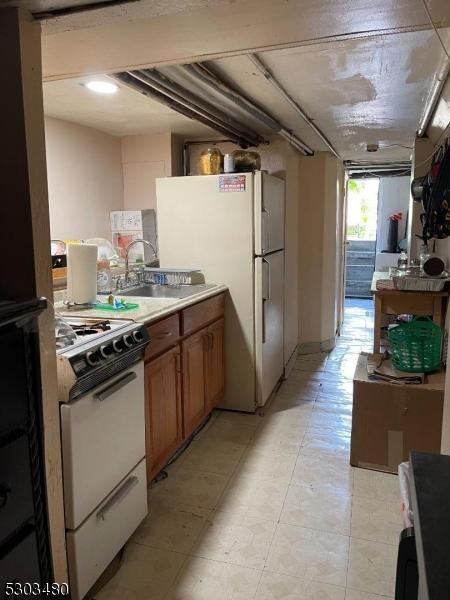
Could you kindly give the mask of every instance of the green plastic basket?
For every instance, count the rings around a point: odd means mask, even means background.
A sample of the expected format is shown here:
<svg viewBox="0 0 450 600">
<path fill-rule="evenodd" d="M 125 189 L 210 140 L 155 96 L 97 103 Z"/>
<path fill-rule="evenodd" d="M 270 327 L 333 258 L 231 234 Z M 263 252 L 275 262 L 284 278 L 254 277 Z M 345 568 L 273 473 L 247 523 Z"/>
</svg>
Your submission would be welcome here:
<svg viewBox="0 0 450 600">
<path fill-rule="evenodd" d="M 441 360 L 441 346 L 442 336 L 440 327 L 433 322 L 431 318 L 427 317 L 415 317 L 411 322 L 399 325 L 390 330 L 388 336 L 391 347 L 392 362 L 397 369 L 406 372 L 429 372 L 434 371 L 440 368 Z"/>
</svg>

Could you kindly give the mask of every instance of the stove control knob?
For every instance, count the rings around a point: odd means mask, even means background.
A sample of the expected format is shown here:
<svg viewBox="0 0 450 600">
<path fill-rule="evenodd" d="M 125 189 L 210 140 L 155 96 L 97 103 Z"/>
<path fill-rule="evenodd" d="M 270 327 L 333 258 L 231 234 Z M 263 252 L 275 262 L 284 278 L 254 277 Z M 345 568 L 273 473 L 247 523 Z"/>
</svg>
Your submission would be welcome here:
<svg viewBox="0 0 450 600">
<path fill-rule="evenodd" d="M 135 342 L 139 343 L 143 341 L 144 338 L 142 333 L 141 330 L 135 330 L 132 334 L 135 341 Z"/>
<path fill-rule="evenodd" d="M 100 348 L 100 354 L 106 359 L 110 357 L 113 354 L 114 350 L 112 345 L 108 344 L 109 345 L 101 345 Z"/>
<path fill-rule="evenodd" d="M 123 339 L 123 343 L 124 343 L 126 347 L 131 348 L 134 342 L 133 338 L 131 334 L 125 334 L 122 339 Z"/>
<path fill-rule="evenodd" d="M 115 352 L 119 353 L 122 352 L 123 348 L 123 343 L 121 339 L 117 339 L 112 342 L 112 346 Z"/>
<path fill-rule="evenodd" d="M 91 366 L 97 366 L 100 362 L 100 358 L 97 352 L 95 351 L 90 351 L 86 353 L 86 359 L 87 363 Z"/>
</svg>

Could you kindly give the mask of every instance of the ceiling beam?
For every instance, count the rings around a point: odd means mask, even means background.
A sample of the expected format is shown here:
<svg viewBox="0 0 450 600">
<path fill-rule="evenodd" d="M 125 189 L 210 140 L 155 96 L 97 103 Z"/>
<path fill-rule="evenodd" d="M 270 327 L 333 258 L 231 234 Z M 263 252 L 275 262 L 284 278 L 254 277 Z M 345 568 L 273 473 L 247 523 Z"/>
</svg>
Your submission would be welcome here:
<svg viewBox="0 0 450 600">
<path fill-rule="evenodd" d="M 138 8 L 123 9 L 122 18 L 110 18 L 107 7 L 99 12 L 104 18 L 95 18 L 97 11 L 89 11 L 89 16 L 74 15 L 43 23 L 43 71 L 45 80 L 59 79 L 97 73 L 107 73 L 167 65 L 197 62 L 242 54 L 248 54 L 278 49 L 387 35 L 431 28 L 420 0 L 351 0 L 292 0 L 282 6 L 272 0 L 236 0 L 232 3 L 225 1 L 151 18 L 139 16 Z M 446 0 L 436 0 L 435 5 L 442 15 L 445 8 Z"/>
</svg>

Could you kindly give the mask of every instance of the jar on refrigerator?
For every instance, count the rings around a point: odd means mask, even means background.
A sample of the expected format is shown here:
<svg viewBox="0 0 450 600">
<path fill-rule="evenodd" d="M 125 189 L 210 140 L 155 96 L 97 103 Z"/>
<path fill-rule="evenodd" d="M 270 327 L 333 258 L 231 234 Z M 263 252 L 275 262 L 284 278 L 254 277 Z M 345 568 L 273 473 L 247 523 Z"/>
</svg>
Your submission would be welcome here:
<svg viewBox="0 0 450 600">
<path fill-rule="evenodd" d="M 215 147 L 211 147 L 201 153 L 199 160 L 199 170 L 202 175 L 211 175 L 220 174 L 222 170 L 223 162 L 223 156 L 220 150 Z"/>
</svg>

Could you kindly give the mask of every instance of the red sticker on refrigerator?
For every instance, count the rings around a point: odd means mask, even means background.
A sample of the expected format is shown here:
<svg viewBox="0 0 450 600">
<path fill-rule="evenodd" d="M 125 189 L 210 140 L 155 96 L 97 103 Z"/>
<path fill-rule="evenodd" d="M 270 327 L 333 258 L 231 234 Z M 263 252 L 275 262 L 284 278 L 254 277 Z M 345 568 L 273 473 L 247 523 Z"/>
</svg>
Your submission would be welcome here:
<svg viewBox="0 0 450 600">
<path fill-rule="evenodd" d="M 246 187 L 246 179 L 245 175 L 220 175 L 219 178 L 219 192 L 238 192 L 245 191 Z"/>
</svg>

